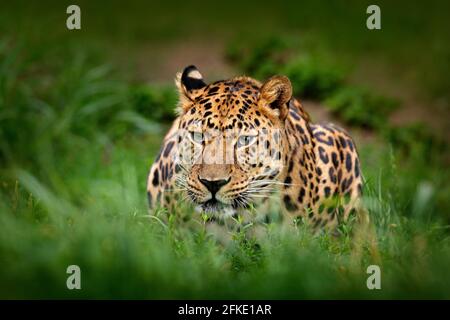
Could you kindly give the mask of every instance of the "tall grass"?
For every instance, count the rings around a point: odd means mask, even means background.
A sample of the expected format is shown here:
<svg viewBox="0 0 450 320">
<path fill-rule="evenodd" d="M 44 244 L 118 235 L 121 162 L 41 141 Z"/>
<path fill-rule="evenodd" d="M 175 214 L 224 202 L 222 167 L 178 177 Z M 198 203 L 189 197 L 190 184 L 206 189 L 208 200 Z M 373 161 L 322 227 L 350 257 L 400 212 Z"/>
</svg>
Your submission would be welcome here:
<svg viewBox="0 0 450 320">
<path fill-rule="evenodd" d="M 64 174 L 65 189 L 53 189 L 28 172 L 18 171 L 16 181 L 11 185 L 3 185 L 0 220 L 1 298 L 51 298 L 72 297 L 95 298 L 367 298 L 449 298 L 448 286 L 450 279 L 448 268 L 450 258 L 448 230 L 434 219 L 429 221 L 427 208 L 433 205 L 429 192 L 420 187 L 415 192 L 411 215 L 401 211 L 404 205 L 381 176 L 369 183 L 365 198 L 372 223 L 369 227 L 358 227 L 339 239 L 323 235 L 313 236 L 304 225 L 287 229 L 277 224 L 264 225 L 257 239 L 245 239 L 238 233 L 232 234 L 230 243 L 218 243 L 216 237 L 208 232 L 200 218 L 190 212 L 194 227 L 188 229 L 187 222 L 177 218 L 179 212 L 167 212 L 175 217 L 168 225 L 149 217 L 145 202 L 144 182 L 147 160 L 134 151 L 147 141 L 139 140 L 130 145 L 116 144 L 109 166 L 102 164 L 96 155 L 97 147 L 87 147 L 82 150 L 86 155 L 81 159 L 89 161 L 90 170 L 85 168 Z M 382 291 L 369 291 L 366 286 L 366 268 L 372 264 L 380 265 L 382 272 Z M 82 273 L 82 291 L 71 291 L 66 288 L 66 267 L 73 264 L 80 266 Z"/>
</svg>

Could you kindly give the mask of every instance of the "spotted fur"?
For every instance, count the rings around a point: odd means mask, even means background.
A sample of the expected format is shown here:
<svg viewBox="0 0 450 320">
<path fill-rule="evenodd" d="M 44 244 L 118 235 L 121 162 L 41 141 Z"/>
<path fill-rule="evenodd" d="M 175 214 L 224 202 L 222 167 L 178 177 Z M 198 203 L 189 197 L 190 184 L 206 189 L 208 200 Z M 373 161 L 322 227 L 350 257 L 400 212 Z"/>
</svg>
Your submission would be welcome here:
<svg viewBox="0 0 450 320">
<path fill-rule="evenodd" d="M 321 125 L 312 123 L 299 101 L 292 97 L 292 89 L 289 79 L 281 76 L 272 77 L 263 84 L 249 77 L 242 77 L 206 84 L 200 73 L 193 65 L 177 75 L 176 82 L 180 97 L 178 109 L 179 115 L 163 142 L 160 152 L 150 170 L 147 189 L 150 207 L 161 206 L 172 206 L 180 201 L 192 203 L 204 211 L 215 213 L 220 216 L 246 209 L 251 204 L 258 204 L 274 193 L 280 196 L 284 214 L 290 217 L 304 217 L 314 228 L 335 227 L 348 218 L 358 205 L 362 189 L 362 180 L 358 154 L 352 138 L 343 130 L 332 124 Z M 218 154 L 223 161 L 204 161 L 217 158 Z"/>
</svg>

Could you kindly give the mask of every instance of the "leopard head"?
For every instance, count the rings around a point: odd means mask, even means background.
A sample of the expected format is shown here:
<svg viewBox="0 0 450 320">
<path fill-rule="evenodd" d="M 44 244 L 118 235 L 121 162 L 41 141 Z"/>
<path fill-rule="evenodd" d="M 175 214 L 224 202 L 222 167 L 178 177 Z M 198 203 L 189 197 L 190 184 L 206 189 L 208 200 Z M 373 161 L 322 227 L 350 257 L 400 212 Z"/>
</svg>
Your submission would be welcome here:
<svg viewBox="0 0 450 320">
<path fill-rule="evenodd" d="M 232 213 L 239 208 L 245 208 L 274 190 L 285 161 L 286 142 L 284 123 L 289 111 L 289 104 L 292 94 L 292 88 L 289 79 L 283 76 L 274 76 L 262 84 L 250 77 L 239 77 L 207 84 L 205 83 L 201 74 L 195 66 L 189 66 L 181 73 L 177 74 L 176 83 L 179 93 L 178 111 L 179 115 L 177 162 L 181 170 L 176 183 L 186 192 L 188 199 L 205 211 L 216 213 Z"/>
</svg>

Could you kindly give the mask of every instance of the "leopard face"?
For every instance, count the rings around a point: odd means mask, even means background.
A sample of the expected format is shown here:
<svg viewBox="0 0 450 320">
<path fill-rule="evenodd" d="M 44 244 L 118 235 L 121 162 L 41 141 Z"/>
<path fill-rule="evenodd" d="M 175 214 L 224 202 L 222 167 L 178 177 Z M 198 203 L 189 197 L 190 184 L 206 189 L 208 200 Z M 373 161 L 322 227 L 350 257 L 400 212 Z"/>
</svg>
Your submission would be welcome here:
<svg viewBox="0 0 450 320">
<path fill-rule="evenodd" d="M 177 76 L 177 84 L 180 94 L 179 110 L 180 118 L 177 134 L 178 150 L 176 162 L 180 170 L 177 179 L 177 186 L 185 191 L 188 199 L 204 211 L 229 214 L 240 208 L 246 208 L 260 198 L 273 191 L 284 164 L 285 140 L 284 119 L 287 114 L 287 106 L 292 90 L 288 79 L 284 77 L 272 78 L 262 85 L 253 79 L 242 77 L 212 83 L 208 85 L 204 83 L 202 77 L 197 69 L 192 66 L 185 69 L 183 74 Z"/>
</svg>

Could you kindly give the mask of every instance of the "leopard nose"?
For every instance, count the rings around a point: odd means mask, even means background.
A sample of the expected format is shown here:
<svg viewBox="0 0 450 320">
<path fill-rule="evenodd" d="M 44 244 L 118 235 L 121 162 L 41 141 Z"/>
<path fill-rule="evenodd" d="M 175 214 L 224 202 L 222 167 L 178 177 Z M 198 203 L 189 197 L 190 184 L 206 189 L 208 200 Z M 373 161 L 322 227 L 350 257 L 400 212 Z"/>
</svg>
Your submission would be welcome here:
<svg viewBox="0 0 450 320">
<path fill-rule="evenodd" d="M 204 179 L 199 177 L 198 176 L 199 181 L 210 191 L 213 196 L 219 191 L 221 187 L 227 184 L 231 179 L 231 177 L 227 179 L 213 180 Z"/>
</svg>

